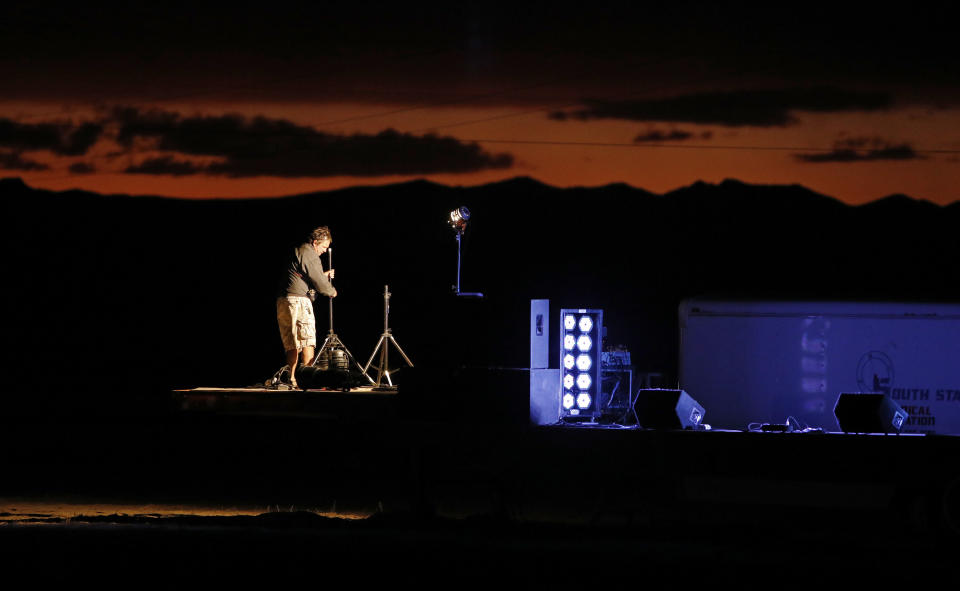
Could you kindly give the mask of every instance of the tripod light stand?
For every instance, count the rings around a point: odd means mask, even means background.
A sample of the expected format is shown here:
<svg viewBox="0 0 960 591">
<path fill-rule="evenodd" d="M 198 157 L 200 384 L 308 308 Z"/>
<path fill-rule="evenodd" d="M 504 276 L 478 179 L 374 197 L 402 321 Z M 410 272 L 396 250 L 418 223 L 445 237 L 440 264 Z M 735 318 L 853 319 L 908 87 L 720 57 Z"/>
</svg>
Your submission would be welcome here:
<svg viewBox="0 0 960 591">
<path fill-rule="evenodd" d="M 345 366 L 338 369 L 348 370 L 351 360 L 368 380 L 372 383 L 374 382 L 367 373 L 365 369 L 361 367 L 352 354 L 340 340 L 334 331 L 333 314 L 333 296 L 329 297 L 329 331 L 323 344 L 312 360 L 310 366 L 316 366 L 318 361 L 326 353 L 332 361 L 336 355 L 336 351 L 342 351 L 345 358 Z M 328 268 L 332 270 L 332 248 L 328 248 Z"/>
<path fill-rule="evenodd" d="M 363 369 L 364 373 L 369 369 L 378 350 L 380 351 L 379 365 L 377 368 L 377 380 L 374 382 L 377 389 L 391 389 L 395 388 L 390 377 L 390 370 L 388 364 L 388 354 L 389 344 L 391 342 L 409 366 L 413 368 L 413 364 L 396 341 L 388 324 L 389 304 L 390 293 L 387 286 L 385 286 L 384 297 L 384 332 L 381 336 L 366 365 Z M 389 386 L 381 386 L 383 376 L 386 376 Z"/>
<path fill-rule="evenodd" d="M 482 298 L 484 294 L 477 292 L 462 292 L 460 288 L 461 264 L 461 243 L 463 234 L 470 216 L 470 211 L 464 205 L 450 212 L 449 218 L 449 222 L 456 232 L 457 250 L 458 254 L 457 263 L 457 277 L 454 292 L 456 296 L 465 297 L 473 297 Z"/>
</svg>

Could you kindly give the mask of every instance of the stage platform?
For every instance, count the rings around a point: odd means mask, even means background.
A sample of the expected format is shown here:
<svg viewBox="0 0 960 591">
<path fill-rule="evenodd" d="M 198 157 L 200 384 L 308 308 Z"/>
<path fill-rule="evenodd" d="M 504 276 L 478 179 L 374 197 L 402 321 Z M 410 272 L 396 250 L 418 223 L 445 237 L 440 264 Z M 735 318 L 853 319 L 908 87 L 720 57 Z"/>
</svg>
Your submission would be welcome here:
<svg viewBox="0 0 960 591">
<path fill-rule="evenodd" d="M 463 405 L 425 408 L 399 392 L 379 392 L 372 389 L 285 391 L 262 388 L 197 388 L 172 392 L 178 410 L 163 416 L 65 418 L 10 422 L 0 433 L 0 445 L 9 450 L 4 493 L 26 497 L 58 493 L 155 501 L 241 503 L 329 508 L 360 514 L 398 514 L 458 518 L 493 516 L 511 521 L 650 528 L 738 528 L 758 533 L 829 535 L 891 531 L 960 536 L 960 436 L 758 432 L 725 430 L 660 430 L 590 426 L 535 426 L 504 416 L 511 410 L 451 389 L 438 390 L 429 400 L 460 399 Z"/>
<path fill-rule="evenodd" d="M 337 389 L 280 389 L 269 387 L 232 388 L 226 387 L 204 387 L 176 390 L 172 392 L 174 403 L 179 411 L 190 412 L 239 412 L 269 414 L 294 414 L 347 416 L 354 413 L 370 413 L 387 414 L 396 412 L 397 389 L 364 386 L 347 390 Z"/>
</svg>

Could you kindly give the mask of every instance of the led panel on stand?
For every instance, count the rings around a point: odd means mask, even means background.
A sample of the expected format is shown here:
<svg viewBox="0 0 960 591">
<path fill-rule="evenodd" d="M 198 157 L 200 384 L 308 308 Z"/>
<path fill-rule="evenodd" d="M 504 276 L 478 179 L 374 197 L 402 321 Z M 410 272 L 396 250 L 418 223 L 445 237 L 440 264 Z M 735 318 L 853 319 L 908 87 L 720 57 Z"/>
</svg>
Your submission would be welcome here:
<svg viewBox="0 0 960 591">
<path fill-rule="evenodd" d="M 561 418 L 580 417 L 592 418 L 600 415 L 600 356 L 602 348 L 602 310 L 594 309 L 562 309 L 560 318 L 561 374 L 560 384 Z"/>
</svg>

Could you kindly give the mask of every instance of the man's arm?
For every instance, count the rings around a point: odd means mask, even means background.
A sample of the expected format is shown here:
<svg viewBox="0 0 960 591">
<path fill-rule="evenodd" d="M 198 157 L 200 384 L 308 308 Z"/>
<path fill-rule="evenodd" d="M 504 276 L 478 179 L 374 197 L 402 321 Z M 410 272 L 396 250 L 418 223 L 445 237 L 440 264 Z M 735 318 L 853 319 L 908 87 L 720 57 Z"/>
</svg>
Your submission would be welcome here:
<svg viewBox="0 0 960 591">
<path fill-rule="evenodd" d="M 323 295 L 335 297 L 337 293 L 323 268 L 319 255 L 313 254 L 313 256 L 304 257 L 304 264 L 306 275 L 316 291 Z"/>
</svg>

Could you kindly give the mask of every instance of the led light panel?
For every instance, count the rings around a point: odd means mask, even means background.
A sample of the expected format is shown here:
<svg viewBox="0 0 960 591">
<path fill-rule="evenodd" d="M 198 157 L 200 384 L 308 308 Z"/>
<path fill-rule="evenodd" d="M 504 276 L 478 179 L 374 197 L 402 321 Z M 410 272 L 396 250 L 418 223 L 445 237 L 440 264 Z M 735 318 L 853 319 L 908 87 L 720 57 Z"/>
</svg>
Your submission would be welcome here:
<svg viewBox="0 0 960 591">
<path fill-rule="evenodd" d="M 589 419 L 600 415 L 600 389 L 602 382 L 600 378 L 600 361 L 603 323 L 602 310 L 596 309 L 563 309 L 560 314 L 561 364 L 561 417 L 581 417 Z"/>
</svg>

